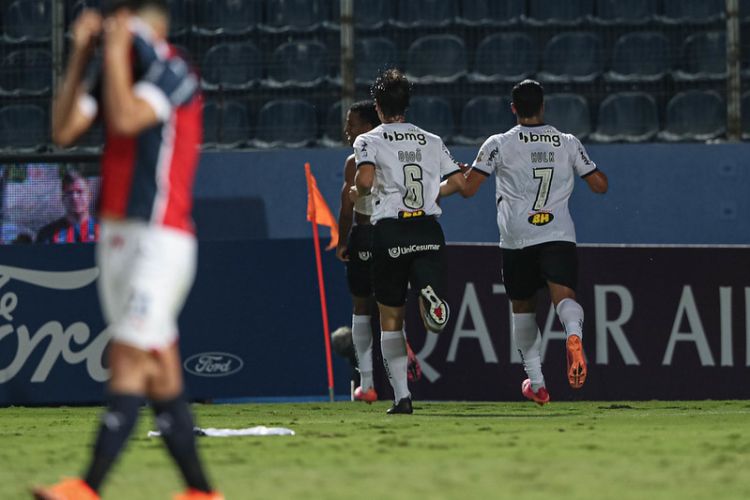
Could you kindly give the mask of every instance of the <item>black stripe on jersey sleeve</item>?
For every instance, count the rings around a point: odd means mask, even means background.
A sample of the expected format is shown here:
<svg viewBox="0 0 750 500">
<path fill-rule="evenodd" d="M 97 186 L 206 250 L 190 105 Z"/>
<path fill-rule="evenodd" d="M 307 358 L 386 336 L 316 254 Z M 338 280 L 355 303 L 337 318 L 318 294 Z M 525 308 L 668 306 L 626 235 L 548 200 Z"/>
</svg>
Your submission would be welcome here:
<svg viewBox="0 0 750 500">
<path fill-rule="evenodd" d="M 371 165 L 374 167 L 375 167 L 375 163 L 371 161 L 367 160 L 364 161 L 358 162 L 356 166 L 357 170 L 360 166 L 367 165 Z"/>
<path fill-rule="evenodd" d="M 587 173 L 581 176 L 582 179 L 584 179 L 589 176 L 600 170 L 598 168 L 594 168 L 594 169 Z"/>
<path fill-rule="evenodd" d="M 461 170 L 459 169 L 449 173 L 442 177 L 442 180 L 445 180 L 452 176 L 456 174 L 461 173 Z"/>
</svg>

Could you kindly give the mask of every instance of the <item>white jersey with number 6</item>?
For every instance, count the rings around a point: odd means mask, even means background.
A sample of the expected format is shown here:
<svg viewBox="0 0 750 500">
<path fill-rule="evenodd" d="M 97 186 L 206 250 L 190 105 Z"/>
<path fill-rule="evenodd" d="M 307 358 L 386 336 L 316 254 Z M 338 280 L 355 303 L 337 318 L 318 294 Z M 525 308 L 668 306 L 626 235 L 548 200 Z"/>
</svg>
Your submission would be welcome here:
<svg viewBox="0 0 750 500">
<path fill-rule="evenodd" d="M 510 249 L 517 249 L 552 241 L 565 241 L 576 242 L 575 228 L 568 209 L 568 201 L 573 189 L 576 175 L 584 177 L 596 171 L 596 165 L 589 158 L 583 146 L 575 136 L 562 133 L 550 125 L 530 126 L 519 125 L 504 133 L 491 136 L 483 144 L 473 164 L 474 169 L 487 175 L 496 174 L 496 185 L 497 219 L 500 232 L 500 247 Z"/>
<path fill-rule="evenodd" d="M 375 179 L 372 191 L 375 199 L 375 205 L 371 220 L 373 224 L 382 219 L 389 218 L 408 218 L 412 216 L 439 216 L 442 212 L 437 203 L 441 179 L 461 171 L 440 137 L 409 123 L 391 123 L 381 125 L 366 133 L 359 135 L 354 143 L 354 151 L 357 167 L 366 164 L 373 164 L 375 168 Z"/>
</svg>

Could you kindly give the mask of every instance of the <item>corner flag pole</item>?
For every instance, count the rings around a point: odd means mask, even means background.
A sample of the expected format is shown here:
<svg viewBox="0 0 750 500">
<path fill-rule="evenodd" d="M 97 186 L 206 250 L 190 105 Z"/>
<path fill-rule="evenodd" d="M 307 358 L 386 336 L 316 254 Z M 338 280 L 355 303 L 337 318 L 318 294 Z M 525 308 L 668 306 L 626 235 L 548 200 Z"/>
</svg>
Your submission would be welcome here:
<svg viewBox="0 0 750 500">
<path fill-rule="evenodd" d="M 331 351 L 330 334 L 328 319 L 326 298 L 323 273 L 321 254 L 315 203 L 310 203 L 312 211 L 311 218 L 313 234 L 320 299 L 325 343 L 329 396 L 329 401 L 334 402 L 334 385 L 332 361 Z M 308 192 L 308 196 L 312 196 L 313 190 L 312 176 L 309 163 L 305 163 L 305 170 Z"/>
</svg>

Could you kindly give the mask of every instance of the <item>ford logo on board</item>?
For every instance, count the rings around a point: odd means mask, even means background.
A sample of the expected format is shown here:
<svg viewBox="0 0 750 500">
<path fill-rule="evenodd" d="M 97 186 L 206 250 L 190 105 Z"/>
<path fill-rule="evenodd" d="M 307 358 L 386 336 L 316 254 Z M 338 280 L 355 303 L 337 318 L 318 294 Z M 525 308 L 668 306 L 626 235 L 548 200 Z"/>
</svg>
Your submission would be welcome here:
<svg viewBox="0 0 750 500">
<path fill-rule="evenodd" d="M 237 356 L 232 354 L 220 352 L 207 352 L 193 355 L 187 358 L 183 364 L 185 370 L 192 375 L 204 377 L 220 377 L 232 375 L 240 371 L 244 365 L 243 360 Z"/>
</svg>

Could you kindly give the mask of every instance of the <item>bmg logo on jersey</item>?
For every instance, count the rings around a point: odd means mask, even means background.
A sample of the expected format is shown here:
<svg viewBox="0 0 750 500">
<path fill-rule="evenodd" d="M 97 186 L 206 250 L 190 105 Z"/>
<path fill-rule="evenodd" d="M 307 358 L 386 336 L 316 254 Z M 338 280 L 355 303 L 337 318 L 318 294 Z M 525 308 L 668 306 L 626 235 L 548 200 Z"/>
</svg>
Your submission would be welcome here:
<svg viewBox="0 0 750 500">
<path fill-rule="evenodd" d="M 559 135 L 555 134 L 536 134 L 532 132 L 527 133 L 523 132 L 519 132 L 519 140 L 525 143 L 547 143 L 551 144 L 555 147 L 561 147 L 561 140 Z"/>
<path fill-rule="evenodd" d="M 423 146 L 427 144 L 426 138 L 425 134 L 421 133 L 416 133 L 408 132 L 402 133 L 394 131 L 393 133 L 383 132 L 383 138 L 388 140 L 392 142 L 409 141 L 415 141 L 419 144 Z"/>
</svg>

